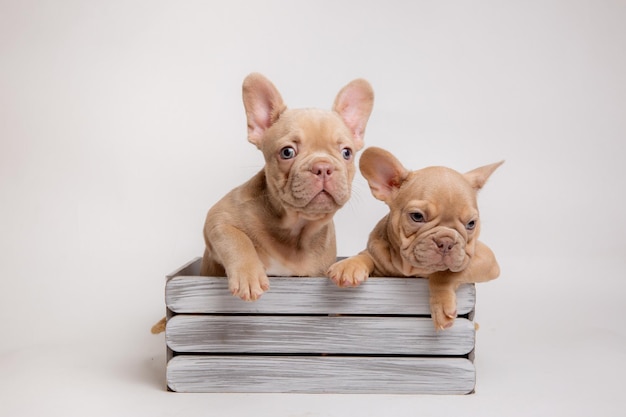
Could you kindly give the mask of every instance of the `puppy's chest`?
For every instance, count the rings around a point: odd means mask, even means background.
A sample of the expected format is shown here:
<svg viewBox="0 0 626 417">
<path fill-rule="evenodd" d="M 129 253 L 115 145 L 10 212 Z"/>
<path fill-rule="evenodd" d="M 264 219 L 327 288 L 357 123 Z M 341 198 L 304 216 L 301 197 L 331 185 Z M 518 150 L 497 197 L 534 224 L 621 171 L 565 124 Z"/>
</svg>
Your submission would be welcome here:
<svg viewBox="0 0 626 417">
<path fill-rule="evenodd" d="M 292 229 L 286 234 L 282 228 L 279 233 L 275 230 L 268 233 L 263 245 L 257 244 L 257 251 L 266 269 L 267 276 L 321 276 L 335 259 L 334 229 L 325 222 L 320 224 L 308 224 L 299 228 L 296 234 Z"/>
<path fill-rule="evenodd" d="M 298 271 L 294 271 L 292 266 L 287 265 L 279 260 L 272 258 L 270 258 L 267 263 L 266 270 L 266 274 L 269 276 L 297 276 L 299 272 Z"/>
<path fill-rule="evenodd" d="M 299 256 L 289 260 L 286 260 L 281 257 L 273 257 L 269 256 L 264 262 L 266 269 L 266 274 L 269 276 L 318 276 L 324 274 L 324 268 L 320 259 L 316 257 L 306 256 Z"/>
</svg>

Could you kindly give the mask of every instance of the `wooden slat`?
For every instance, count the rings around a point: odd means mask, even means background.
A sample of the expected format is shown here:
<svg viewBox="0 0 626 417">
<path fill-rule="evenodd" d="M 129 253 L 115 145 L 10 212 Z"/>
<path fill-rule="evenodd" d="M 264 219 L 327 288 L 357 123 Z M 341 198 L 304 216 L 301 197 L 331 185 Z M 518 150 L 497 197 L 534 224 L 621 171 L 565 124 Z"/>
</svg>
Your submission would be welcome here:
<svg viewBox="0 0 626 417">
<path fill-rule="evenodd" d="M 361 357 L 240 356 L 182 355 L 173 358 L 167 365 L 167 384 L 171 390 L 181 392 L 239 392 L 262 393 L 276 392 L 289 393 L 327 393 L 466 394 L 471 393 L 475 385 L 475 367 L 469 360 L 460 358 Z"/>
<path fill-rule="evenodd" d="M 424 279 L 414 278 L 370 278 L 358 288 L 339 288 L 326 277 L 270 277 L 271 288 L 258 301 L 246 302 L 230 294 L 226 277 L 173 276 L 166 284 L 166 306 L 175 313 L 234 313 L 257 314 L 385 314 L 408 315 L 430 315 L 428 282 Z M 457 289 L 457 310 L 460 315 L 468 314 L 474 310 L 476 297 L 474 284 L 466 284 Z M 187 267 L 187 271 L 193 270 L 194 265 Z"/>
<path fill-rule="evenodd" d="M 176 352 L 312 354 L 372 354 L 395 355 L 466 355 L 474 349 L 475 341 L 474 324 L 468 320 L 459 318 L 449 330 L 436 332 L 430 318 L 399 317 L 309 316 L 222 316 L 200 315 L 176 315 L 167 322 L 166 341 L 168 347 Z"/>
</svg>

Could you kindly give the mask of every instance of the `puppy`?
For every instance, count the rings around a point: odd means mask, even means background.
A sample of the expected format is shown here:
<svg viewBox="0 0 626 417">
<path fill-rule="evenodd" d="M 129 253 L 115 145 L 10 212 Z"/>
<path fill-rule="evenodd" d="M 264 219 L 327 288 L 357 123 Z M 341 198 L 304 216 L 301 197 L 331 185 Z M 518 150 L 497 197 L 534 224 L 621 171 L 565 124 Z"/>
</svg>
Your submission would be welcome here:
<svg viewBox="0 0 626 417">
<path fill-rule="evenodd" d="M 265 167 L 250 180 L 228 193 L 209 210 L 204 227 L 205 250 L 201 265 L 201 274 L 208 276 L 227 276 L 230 292 L 244 300 L 256 300 L 271 287 L 267 276 L 308 276 L 323 275 L 336 258 L 336 246 L 333 216 L 350 198 L 352 181 L 355 173 L 354 156 L 362 148 L 366 125 L 373 107 L 374 94 L 370 84 L 362 79 L 353 80 L 338 93 L 331 111 L 316 109 L 288 109 L 276 87 L 261 74 L 252 73 L 243 81 L 243 101 L 247 118 L 248 140 L 264 153 Z M 165 329 L 165 318 L 153 327 L 152 332 L 159 333 Z"/>
<path fill-rule="evenodd" d="M 370 235 L 366 249 L 357 255 L 336 263 L 329 268 L 328 275 L 339 286 L 357 286 L 369 276 L 389 276 L 424 277 L 429 279 L 431 313 L 436 329 L 444 329 L 452 326 L 456 313 L 456 288 L 462 283 L 487 281 L 498 277 L 500 272 L 493 252 L 479 240 L 480 222 L 476 199 L 477 191 L 483 187 L 489 177 L 502 162 L 478 168 L 465 174 L 443 167 L 431 167 L 412 172 L 403 167 L 395 157 L 385 150 L 373 147 L 365 150 L 360 159 L 360 170 L 367 180 L 374 197 L 389 205 L 389 212 L 376 226 Z"/>
</svg>

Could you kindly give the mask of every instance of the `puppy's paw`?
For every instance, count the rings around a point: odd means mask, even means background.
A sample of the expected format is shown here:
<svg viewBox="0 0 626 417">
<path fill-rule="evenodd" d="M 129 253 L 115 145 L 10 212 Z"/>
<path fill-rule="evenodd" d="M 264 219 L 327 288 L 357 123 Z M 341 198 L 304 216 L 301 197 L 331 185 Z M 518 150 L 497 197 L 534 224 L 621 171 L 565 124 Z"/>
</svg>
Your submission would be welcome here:
<svg viewBox="0 0 626 417">
<path fill-rule="evenodd" d="M 447 290 L 443 290 L 432 292 L 431 290 L 430 303 L 430 308 L 434 326 L 437 331 L 448 329 L 452 326 L 457 315 L 456 296 L 455 292 L 451 289 Z"/>
<path fill-rule="evenodd" d="M 352 258 L 348 258 L 331 265 L 327 273 L 328 277 L 337 285 L 340 287 L 354 287 L 358 286 L 368 278 L 369 274 L 369 269 L 367 265 L 362 263 L 358 258 L 354 257 Z"/>
<path fill-rule="evenodd" d="M 269 279 L 262 268 L 253 268 L 247 269 L 242 268 L 229 275 L 228 281 L 230 290 L 233 295 L 239 297 L 245 301 L 254 301 L 261 297 L 262 294 L 270 288 Z"/>
</svg>

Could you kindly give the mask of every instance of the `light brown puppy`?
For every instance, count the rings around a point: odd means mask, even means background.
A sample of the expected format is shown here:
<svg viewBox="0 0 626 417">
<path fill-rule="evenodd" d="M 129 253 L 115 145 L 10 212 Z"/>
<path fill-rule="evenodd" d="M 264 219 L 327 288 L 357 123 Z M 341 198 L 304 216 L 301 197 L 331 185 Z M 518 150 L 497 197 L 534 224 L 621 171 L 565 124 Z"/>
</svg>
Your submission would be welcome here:
<svg viewBox="0 0 626 417">
<path fill-rule="evenodd" d="M 303 276 L 324 274 L 336 258 L 336 247 L 333 214 L 349 200 L 355 169 L 353 155 L 363 147 L 363 134 L 373 106 L 374 94 L 368 82 L 361 79 L 353 80 L 338 93 L 331 111 L 315 109 L 287 109 L 279 92 L 269 80 L 260 74 L 250 74 L 243 82 L 243 99 L 248 125 L 248 140 L 261 150 L 265 158 L 265 167 L 249 181 L 231 191 L 208 211 L 204 229 L 205 249 L 201 270 L 202 275 L 227 276 L 230 292 L 245 300 L 256 300 L 270 285 L 267 276 Z"/>
<path fill-rule="evenodd" d="M 261 74 L 252 73 L 243 82 L 243 100 L 247 118 L 248 140 L 262 150 L 265 160 L 265 167 L 250 180 L 228 193 L 208 211 L 204 228 L 205 250 L 201 266 L 201 274 L 208 276 L 227 276 L 230 292 L 244 300 L 257 300 L 270 286 L 268 276 L 322 276 L 336 259 L 336 245 L 333 216 L 350 198 L 352 181 L 355 173 L 354 156 L 363 146 L 363 136 L 373 105 L 374 94 L 370 84 L 362 79 L 356 79 L 345 86 L 336 97 L 331 111 L 318 109 L 288 109 L 276 87 Z M 153 326 L 152 333 L 159 333 L 165 329 L 165 318 Z"/>
<path fill-rule="evenodd" d="M 349 200 L 355 169 L 353 155 L 363 147 L 363 136 L 373 105 L 373 91 L 368 82 L 361 79 L 354 80 L 343 88 L 336 97 L 332 111 L 316 109 L 287 109 L 280 94 L 273 84 L 261 74 L 252 73 L 243 81 L 243 100 L 247 118 L 248 140 L 262 150 L 265 160 L 265 167 L 249 181 L 231 191 L 209 210 L 204 227 L 206 249 L 202 260 L 201 275 L 227 276 L 231 293 L 245 300 L 255 300 L 270 288 L 268 275 L 283 276 L 322 275 L 336 259 L 336 247 L 333 214 Z"/>
<path fill-rule="evenodd" d="M 424 277 L 429 279 L 431 311 L 435 327 L 441 329 L 451 327 L 456 316 L 456 288 L 462 283 L 487 281 L 498 277 L 500 271 L 493 252 L 478 239 L 480 224 L 476 195 L 493 172 L 502 162 L 478 168 L 465 174 L 443 167 L 430 167 L 410 172 L 390 153 L 382 149 L 373 147 L 365 150 L 360 159 L 360 169 L 367 181 L 374 196 L 388 204 L 390 211 L 376 226 L 370 235 L 366 250 L 355 256 L 336 263 L 329 268 L 328 275 L 339 286 L 357 286 L 370 276 Z"/>
</svg>

